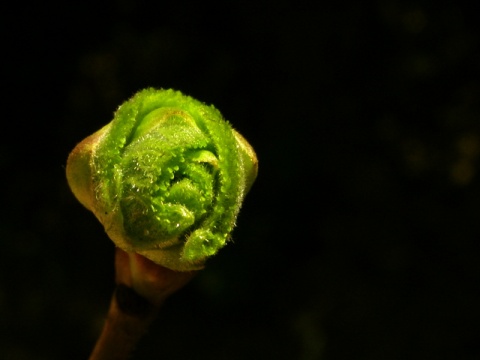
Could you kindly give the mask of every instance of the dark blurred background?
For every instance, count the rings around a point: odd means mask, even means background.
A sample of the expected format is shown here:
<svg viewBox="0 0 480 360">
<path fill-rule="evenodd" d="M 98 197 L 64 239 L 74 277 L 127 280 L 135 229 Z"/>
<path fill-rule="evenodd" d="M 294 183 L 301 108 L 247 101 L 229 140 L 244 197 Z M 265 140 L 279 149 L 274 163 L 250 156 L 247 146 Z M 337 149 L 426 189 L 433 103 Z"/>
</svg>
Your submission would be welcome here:
<svg viewBox="0 0 480 360">
<path fill-rule="evenodd" d="M 227 1 L 216 5 L 199 1 L 114 1 L 9 3 L 10 10 L 2 9 L 2 104 L 0 254 L 0 358 L 9 360 L 52 359 L 87 359 L 102 325 L 113 288 L 113 245 L 95 218 L 72 197 L 64 175 L 66 157 L 75 144 L 110 121 L 117 106 L 144 87 L 174 88 L 208 103 L 213 103 L 254 146 L 260 161 L 260 175 L 245 203 L 234 234 L 234 243 L 226 247 L 191 284 L 169 299 L 156 323 L 140 344 L 134 359 L 289 359 L 312 360 L 357 359 L 478 359 L 480 305 L 480 221 L 480 77 L 478 12 L 458 1 L 350 1 L 326 4 L 303 1 Z"/>
</svg>

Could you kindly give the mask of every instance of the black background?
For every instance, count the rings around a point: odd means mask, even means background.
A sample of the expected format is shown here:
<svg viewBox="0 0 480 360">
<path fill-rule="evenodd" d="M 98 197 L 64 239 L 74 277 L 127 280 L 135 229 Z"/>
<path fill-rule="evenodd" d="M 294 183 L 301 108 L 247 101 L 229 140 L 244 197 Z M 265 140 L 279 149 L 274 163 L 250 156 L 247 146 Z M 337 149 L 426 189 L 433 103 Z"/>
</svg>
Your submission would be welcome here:
<svg viewBox="0 0 480 360">
<path fill-rule="evenodd" d="M 96 219 L 75 200 L 67 186 L 64 173 L 66 157 L 75 144 L 110 121 L 115 108 L 142 87 L 174 88 L 205 102 L 214 104 L 255 147 L 260 161 L 259 178 L 247 198 L 231 243 L 186 287 L 169 299 L 159 318 L 139 346 L 134 359 L 299 359 L 304 360 L 363 359 L 478 359 L 479 288 L 480 184 L 478 174 L 480 149 L 479 14 L 459 2 L 409 1 L 330 2 L 272 1 L 179 2 L 118 0 L 108 1 L 13 3 L 2 11 L 2 139 L 0 143 L 1 187 L 0 249 L 0 357 L 4 359 L 87 359 L 100 329 L 113 291 L 113 245 Z"/>
</svg>

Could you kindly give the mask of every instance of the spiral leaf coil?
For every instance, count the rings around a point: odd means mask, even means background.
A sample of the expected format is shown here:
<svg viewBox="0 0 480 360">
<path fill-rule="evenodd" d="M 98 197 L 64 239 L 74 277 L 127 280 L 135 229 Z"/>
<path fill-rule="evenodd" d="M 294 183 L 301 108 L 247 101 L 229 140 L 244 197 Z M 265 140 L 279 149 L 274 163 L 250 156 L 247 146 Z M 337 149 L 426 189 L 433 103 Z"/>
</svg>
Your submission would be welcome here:
<svg viewBox="0 0 480 360">
<path fill-rule="evenodd" d="M 136 252 L 159 264 L 174 270 L 187 271 L 203 268 L 207 258 L 215 254 L 228 240 L 243 200 L 257 174 L 257 157 L 248 142 L 225 121 L 219 111 L 177 91 L 146 89 L 136 94 L 116 111 L 113 121 L 83 141 L 72 151 L 67 162 L 67 178 L 73 193 L 83 205 L 93 212 L 103 225 L 107 233 L 117 246 L 128 252 Z"/>
</svg>

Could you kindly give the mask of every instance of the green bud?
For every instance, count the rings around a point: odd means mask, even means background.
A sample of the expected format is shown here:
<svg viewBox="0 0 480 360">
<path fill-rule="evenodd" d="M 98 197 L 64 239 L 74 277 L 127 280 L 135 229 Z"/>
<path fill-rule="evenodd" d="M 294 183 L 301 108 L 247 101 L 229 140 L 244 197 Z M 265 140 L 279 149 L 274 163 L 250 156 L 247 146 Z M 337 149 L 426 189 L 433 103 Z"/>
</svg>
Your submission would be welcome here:
<svg viewBox="0 0 480 360">
<path fill-rule="evenodd" d="M 228 240 L 244 198 L 256 178 L 258 163 L 254 150 L 243 137 L 226 122 L 218 110 L 173 90 L 146 89 L 138 93 L 118 109 L 112 122 L 84 140 L 71 152 L 67 162 L 67 177 L 69 185 L 77 199 L 99 219 L 109 236 L 118 247 L 127 252 L 134 252 L 172 270 L 187 271 L 203 268 L 206 260 L 224 246 Z"/>
</svg>

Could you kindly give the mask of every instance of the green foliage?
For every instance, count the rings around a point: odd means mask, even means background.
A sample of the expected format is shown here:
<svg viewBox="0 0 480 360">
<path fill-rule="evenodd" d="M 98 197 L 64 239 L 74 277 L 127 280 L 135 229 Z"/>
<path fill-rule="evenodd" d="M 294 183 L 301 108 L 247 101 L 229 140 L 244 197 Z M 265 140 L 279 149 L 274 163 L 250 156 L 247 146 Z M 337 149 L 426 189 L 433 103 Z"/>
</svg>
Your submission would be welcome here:
<svg viewBox="0 0 480 360">
<path fill-rule="evenodd" d="M 206 258 L 215 254 L 226 243 L 233 228 L 244 197 L 255 179 L 257 171 L 257 160 L 253 149 L 222 117 L 219 111 L 177 91 L 146 89 L 138 93 L 118 109 L 112 122 L 80 143 L 71 153 L 67 166 L 67 177 L 72 190 L 82 204 L 92 211 L 104 226 L 107 233 L 117 246 L 129 252 L 136 252 L 162 265 L 175 270 L 190 270 L 203 268 Z"/>
</svg>

